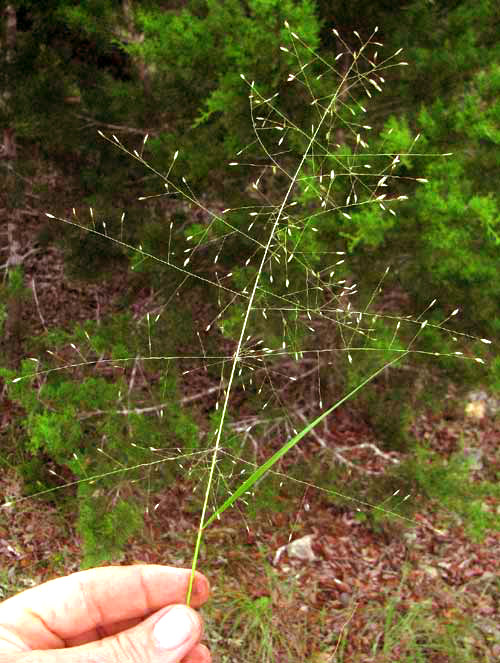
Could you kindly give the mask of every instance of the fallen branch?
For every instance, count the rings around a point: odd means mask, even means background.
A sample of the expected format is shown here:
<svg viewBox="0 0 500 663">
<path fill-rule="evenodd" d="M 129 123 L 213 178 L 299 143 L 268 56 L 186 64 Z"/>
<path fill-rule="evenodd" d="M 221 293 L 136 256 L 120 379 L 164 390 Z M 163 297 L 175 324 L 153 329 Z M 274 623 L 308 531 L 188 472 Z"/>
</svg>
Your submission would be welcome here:
<svg viewBox="0 0 500 663">
<path fill-rule="evenodd" d="M 366 474 L 375 475 L 379 474 L 380 472 L 363 468 L 344 457 L 342 453 L 365 448 L 371 449 L 376 455 L 398 465 L 400 461 L 389 454 L 382 451 L 373 443 L 365 442 L 352 446 L 336 447 L 332 447 L 326 443 L 324 439 L 317 433 L 316 429 L 310 430 L 310 432 L 314 439 L 319 443 L 321 447 L 329 450 L 339 462 L 353 468 Z M 301 418 L 303 422 L 307 424 L 308 420 L 303 411 L 300 410 L 295 413 Z"/>
<path fill-rule="evenodd" d="M 137 128 L 124 125 L 118 125 L 102 122 L 90 116 L 87 116 L 82 114 L 74 113 L 74 116 L 80 119 L 87 121 L 88 125 L 86 126 L 99 126 L 114 131 L 144 136 L 146 133 L 153 137 L 159 135 L 159 132 L 155 132 L 154 130 L 146 130 L 143 128 Z"/>
<path fill-rule="evenodd" d="M 49 332 L 47 327 L 43 316 L 41 310 L 37 294 L 35 283 L 35 279 L 33 277 L 31 280 L 31 286 L 33 293 L 38 313 L 40 320 L 45 331 L 45 332 Z"/>
</svg>

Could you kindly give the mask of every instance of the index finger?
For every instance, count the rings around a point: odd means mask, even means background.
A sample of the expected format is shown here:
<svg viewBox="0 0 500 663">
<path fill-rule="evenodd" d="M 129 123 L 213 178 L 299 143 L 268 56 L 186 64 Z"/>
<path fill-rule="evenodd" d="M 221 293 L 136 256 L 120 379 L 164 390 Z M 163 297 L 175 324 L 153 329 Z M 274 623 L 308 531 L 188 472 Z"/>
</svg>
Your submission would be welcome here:
<svg viewBox="0 0 500 663">
<path fill-rule="evenodd" d="M 83 571 L 52 580 L 23 592 L 0 604 L 0 621 L 23 640 L 31 648 L 50 648 L 62 646 L 57 640 L 67 641 L 89 631 L 105 629 L 115 623 L 133 619 L 142 619 L 164 606 L 174 603 L 184 603 L 191 571 L 159 565 L 138 564 L 130 566 L 107 566 Z M 199 607 L 208 599 L 210 591 L 207 579 L 200 573 L 196 571 L 192 599 L 192 607 Z"/>
</svg>

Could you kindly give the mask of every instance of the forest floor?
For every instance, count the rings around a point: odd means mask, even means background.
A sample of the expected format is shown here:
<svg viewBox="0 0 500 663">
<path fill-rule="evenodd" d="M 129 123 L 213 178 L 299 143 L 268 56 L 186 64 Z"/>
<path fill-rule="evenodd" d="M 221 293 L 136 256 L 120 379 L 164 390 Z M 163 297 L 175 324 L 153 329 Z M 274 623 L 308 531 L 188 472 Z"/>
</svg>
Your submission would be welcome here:
<svg viewBox="0 0 500 663">
<path fill-rule="evenodd" d="M 212 599 L 202 611 L 206 624 L 206 639 L 217 662 L 241 661 L 280 663 L 382 663 L 397 662 L 456 663 L 500 661 L 500 583 L 498 573 L 500 535 L 490 531 L 480 543 L 469 538 L 466 523 L 449 510 L 412 495 L 412 522 L 380 523 L 364 516 L 358 508 L 335 504 L 313 486 L 303 485 L 300 500 L 283 492 L 274 507 L 248 520 L 235 509 L 225 513 L 221 523 L 206 531 L 198 566 L 212 584 Z M 80 569 L 81 543 L 75 528 L 76 514 L 61 513 L 52 502 L 27 498 L 0 509 L 0 597 L 4 598 L 25 588 Z M 113 310 L 114 295 L 124 281 L 119 273 L 104 283 L 79 285 L 63 276 L 61 254 L 52 246 L 28 257 L 25 265 L 27 284 L 35 280 L 38 300 L 26 308 L 26 326 L 32 335 L 65 322 L 105 315 Z M 200 513 L 191 500 L 193 485 L 186 477 L 157 494 L 149 493 L 143 531 L 114 562 L 122 564 L 143 562 L 189 567 Z M 452 413 L 424 413 L 414 425 L 413 434 L 446 459 L 457 450 L 458 440 L 465 441 L 467 447 L 480 450 L 480 460 L 469 481 L 479 481 L 483 473 L 498 474 L 500 422 L 498 418 L 469 419 L 460 409 Z M 353 419 L 351 410 L 341 408 L 328 426 L 332 444 L 357 446 L 370 433 Z M 22 486 L 13 468 L 0 474 L 0 493 L 11 498 L 22 497 Z M 4 396 L 0 409 L 0 441 L 21 414 Z M 313 441 L 302 449 L 302 462 L 314 464 L 321 450 Z M 28 248 L 34 242 L 29 223 L 24 228 L 22 242 Z M 500 514 L 499 504 L 486 497 L 482 508 Z M 150 292 L 138 295 L 137 310 L 143 310 Z M 362 467 L 376 466 L 377 458 L 368 452 Z M 284 548 L 290 541 L 303 540 L 302 554 L 292 547 Z"/>
</svg>

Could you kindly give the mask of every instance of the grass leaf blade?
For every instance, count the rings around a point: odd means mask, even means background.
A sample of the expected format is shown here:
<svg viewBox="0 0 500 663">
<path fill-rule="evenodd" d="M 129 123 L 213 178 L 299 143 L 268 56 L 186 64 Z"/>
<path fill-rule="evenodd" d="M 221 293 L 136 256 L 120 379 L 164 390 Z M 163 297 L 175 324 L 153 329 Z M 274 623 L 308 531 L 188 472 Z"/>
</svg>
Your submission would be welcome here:
<svg viewBox="0 0 500 663">
<path fill-rule="evenodd" d="M 377 376 L 386 368 L 400 360 L 408 353 L 404 352 L 393 360 L 384 365 L 363 381 L 344 397 L 333 405 L 306 426 L 296 435 L 288 441 L 266 461 L 255 470 L 236 490 L 208 519 L 205 523 L 203 529 L 207 527 L 248 490 L 280 459 L 317 425 L 343 403 L 349 399 L 358 391 Z"/>
</svg>

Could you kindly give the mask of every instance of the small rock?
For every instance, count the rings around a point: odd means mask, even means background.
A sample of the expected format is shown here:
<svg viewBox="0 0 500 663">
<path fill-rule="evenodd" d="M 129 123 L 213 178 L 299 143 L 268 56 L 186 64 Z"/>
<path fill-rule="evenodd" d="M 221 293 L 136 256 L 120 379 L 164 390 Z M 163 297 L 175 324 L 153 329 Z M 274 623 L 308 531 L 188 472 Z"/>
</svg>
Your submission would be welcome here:
<svg viewBox="0 0 500 663">
<path fill-rule="evenodd" d="M 486 415 L 494 417 L 500 410 L 500 400 L 490 395 L 484 390 L 470 391 L 466 396 L 467 404 L 465 408 L 465 415 L 476 419 L 481 419 Z"/>
<path fill-rule="evenodd" d="M 290 558 L 295 558 L 307 561 L 315 561 L 318 559 L 312 549 L 312 541 L 315 535 L 307 535 L 290 543 L 289 544 L 282 546 L 278 549 L 274 558 L 273 563 L 275 566 L 279 561 L 281 556 L 285 550 Z"/>
</svg>

